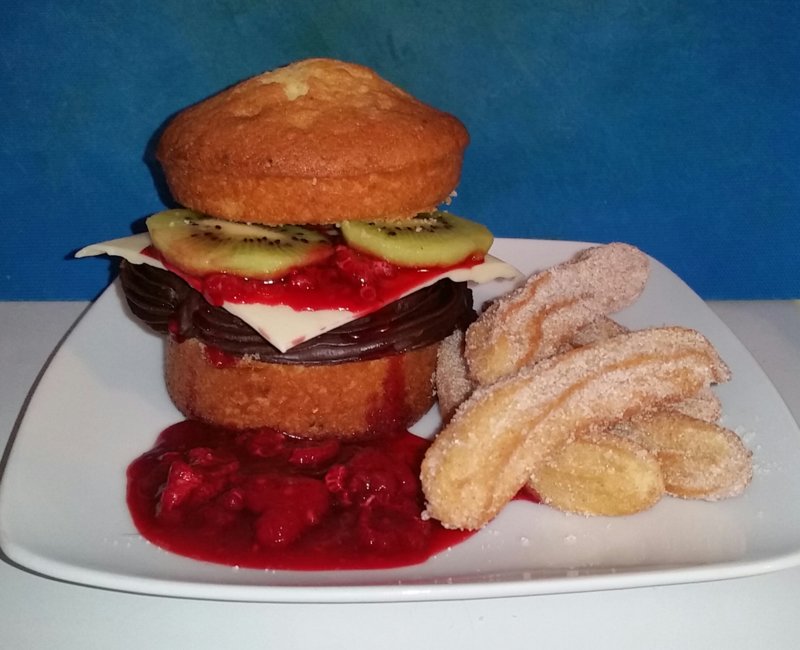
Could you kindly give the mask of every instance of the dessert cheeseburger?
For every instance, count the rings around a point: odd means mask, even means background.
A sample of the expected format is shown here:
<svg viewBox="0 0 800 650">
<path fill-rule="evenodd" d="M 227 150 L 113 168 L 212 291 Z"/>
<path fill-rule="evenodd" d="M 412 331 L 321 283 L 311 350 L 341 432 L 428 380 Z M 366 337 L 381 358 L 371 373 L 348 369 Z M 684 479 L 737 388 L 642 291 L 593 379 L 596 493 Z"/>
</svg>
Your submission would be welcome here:
<svg viewBox="0 0 800 650">
<path fill-rule="evenodd" d="M 108 254 L 122 257 L 119 276 L 131 313 L 166 338 L 165 384 L 174 403 L 185 416 L 233 430 L 267 427 L 301 438 L 359 438 L 413 425 L 435 402 L 433 379 L 439 343 L 456 329 L 465 329 L 474 318 L 469 283 L 516 276 L 514 269 L 488 255 L 493 236 L 484 226 L 437 209 L 453 197 L 469 135 L 460 120 L 421 102 L 363 66 L 327 59 L 310 59 L 250 78 L 178 113 L 164 128 L 156 153 L 172 196 L 180 206 L 148 217 L 146 233 L 86 247 L 77 256 Z"/>
</svg>

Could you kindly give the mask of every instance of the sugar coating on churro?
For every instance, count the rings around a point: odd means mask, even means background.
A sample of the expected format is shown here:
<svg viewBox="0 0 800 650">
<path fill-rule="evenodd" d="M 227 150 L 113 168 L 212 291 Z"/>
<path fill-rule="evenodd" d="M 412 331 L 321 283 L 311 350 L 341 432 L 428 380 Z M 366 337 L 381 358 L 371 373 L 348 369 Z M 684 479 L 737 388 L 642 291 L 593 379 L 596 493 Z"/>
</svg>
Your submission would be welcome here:
<svg viewBox="0 0 800 650">
<path fill-rule="evenodd" d="M 627 515 L 642 511 L 655 505 L 664 495 L 665 487 L 660 467 L 655 456 L 629 438 L 606 431 L 577 438 L 535 469 L 528 484 L 544 503 L 564 511 L 586 515 L 616 516 Z"/>
<path fill-rule="evenodd" d="M 449 528 L 477 529 L 492 519 L 526 482 L 535 467 L 579 434 L 598 431 L 643 412 L 651 411 L 693 395 L 702 387 L 727 380 L 730 372 L 710 343 L 697 331 L 676 327 L 667 327 L 630 332 L 546 359 L 492 385 L 479 387 L 456 411 L 451 421 L 434 440 L 423 461 L 421 477 L 427 503 L 425 512 Z"/>
<path fill-rule="evenodd" d="M 471 377 L 481 384 L 488 384 L 526 365 L 556 353 L 578 329 L 596 320 L 599 316 L 617 311 L 631 304 L 641 293 L 648 278 L 649 261 L 646 255 L 629 244 L 613 243 L 584 250 L 571 260 L 533 275 L 521 286 L 493 302 L 466 331 L 465 353 Z"/>
<path fill-rule="evenodd" d="M 623 429 L 628 437 L 655 455 L 659 463 L 664 479 L 666 492 L 672 496 L 713 501 L 736 496 L 742 493 L 752 478 L 752 455 L 739 437 L 732 431 L 714 423 L 699 420 L 677 412 L 661 412 L 626 423 Z"/>
<path fill-rule="evenodd" d="M 443 422 L 447 422 L 459 404 L 463 402 L 472 392 L 474 385 L 468 376 L 466 363 L 463 352 L 464 334 L 462 330 L 456 330 L 441 342 L 438 351 L 436 368 L 434 377 L 440 413 Z"/>
<path fill-rule="evenodd" d="M 674 405 L 671 410 L 699 420 L 711 423 L 716 422 L 721 418 L 722 410 L 721 400 L 711 387 L 705 387 L 696 394 Z"/>
<path fill-rule="evenodd" d="M 436 371 L 434 376 L 440 414 L 443 422 L 447 422 L 459 404 L 467 399 L 478 383 L 470 378 L 464 351 L 465 339 L 463 331 L 457 330 L 441 342 L 438 353 Z M 558 351 L 562 352 L 621 334 L 630 330 L 607 316 L 600 316 L 593 321 L 574 332 L 568 341 L 561 345 Z"/>
<path fill-rule="evenodd" d="M 591 322 L 575 331 L 569 339 L 568 343 L 570 347 L 577 347 L 590 344 L 598 341 L 607 339 L 629 331 L 626 327 L 609 317 L 604 315 L 597 318 Z"/>
</svg>

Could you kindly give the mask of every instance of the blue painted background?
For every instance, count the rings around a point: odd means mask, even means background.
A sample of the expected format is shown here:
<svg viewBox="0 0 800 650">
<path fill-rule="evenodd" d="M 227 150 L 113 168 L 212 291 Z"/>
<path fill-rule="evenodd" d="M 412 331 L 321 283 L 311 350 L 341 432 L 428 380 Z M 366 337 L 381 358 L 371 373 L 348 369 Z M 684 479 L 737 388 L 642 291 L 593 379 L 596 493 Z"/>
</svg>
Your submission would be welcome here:
<svg viewBox="0 0 800 650">
<path fill-rule="evenodd" d="M 96 296 L 109 281 L 110 264 L 104 260 L 71 260 L 68 254 L 86 243 L 128 234 L 144 216 L 163 207 L 148 166 L 150 139 L 168 115 L 240 79 L 305 56 L 330 56 L 364 63 L 423 99 L 461 117 L 473 136 L 454 211 L 487 223 L 498 236 L 632 242 L 668 264 L 706 298 L 800 298 L 800 269 L 796 261 L 800 200 L 799 1 L 558 0 L 490 3 L 402 1 L 389 2 L 212 0 L 192 2 L 174 0 L 127 2 L 30 0 L 4 3 L 0 25 L 0 195 L 5 233 L 0 239 L 0 299 L 86 299 Z"/>
</svg>

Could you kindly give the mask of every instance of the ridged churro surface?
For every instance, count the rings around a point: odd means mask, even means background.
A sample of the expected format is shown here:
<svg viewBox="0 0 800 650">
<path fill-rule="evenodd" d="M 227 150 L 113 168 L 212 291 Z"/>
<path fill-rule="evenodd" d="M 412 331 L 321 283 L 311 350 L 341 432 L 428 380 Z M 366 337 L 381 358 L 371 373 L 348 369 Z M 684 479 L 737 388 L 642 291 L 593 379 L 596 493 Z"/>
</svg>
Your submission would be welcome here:
<svg viewBox="0 0 800 650">
<path fill-rule="evenodd" d="M 565 511 L 584 515 L 617 516 L 633 514 L 652 507 L 661 499 L 665 492 L 664 481 L 660 466 L 654 455 L 632 440 L 609 431 L 578 437 L 535 469 L 528 484 L 545 504 Z"/>
<path fill-rule="evenodd" d="M 551 357 L 491 385 L 479 387 L 457 410 L 451 421 L 435 439 L 423 462 L 421 477 L 427 503 L 427 514 L 451 528 L 478 529 L 493 518 L 527 481 L 535 467 L 578 435 L 604 429 L 620 421 L 679 401 L 714 383 L 727 380 L 730 372 L 710 343 L 697 331 L 676 327 L 665 327 L 631 332 Z"/>
<path fill-rule="evenodd" d="M 714 501 L 735 496 L 742 493 L 752 478 L 752 456 L 739 437 L 732 431 L 712 422 L 707 422 L 676 412 L 662 412 L 638 419 L 621 427 L 631 439 L 655 455 L 663 473 L 666 492 L 676 497 Z"/>
<path fill-rule="evenodd" d="M 631 304 L 641 293 L 648 279 L 649 265 L 648 256 L 629 244 L 615 243 L 584 250 L 571 260 L 533 275 L 520 287 L 494 301 L 467 330 L 465 342 L 465 355 L 471 377 L 479 384 L 487 384 L 559 351 L 579 329 L 591 323 L 603 315 L 617 311 Z"/>
</svg>

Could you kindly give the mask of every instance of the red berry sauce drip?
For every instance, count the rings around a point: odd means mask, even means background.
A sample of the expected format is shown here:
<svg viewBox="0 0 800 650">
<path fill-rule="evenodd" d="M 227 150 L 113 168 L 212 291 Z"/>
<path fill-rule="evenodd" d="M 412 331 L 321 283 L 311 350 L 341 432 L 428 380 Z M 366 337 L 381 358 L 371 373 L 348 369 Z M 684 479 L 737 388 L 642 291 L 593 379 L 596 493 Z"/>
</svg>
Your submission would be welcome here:
<svg viewBox="0 0 800 650">
<path fill-rule="evenodd" d="M 345 310 L 358 314 L 365 314 L 393 301 L 425 282 L 432 275 L 459 268 L 470 268 L 483 261 L 483 257 L 469 258 L 453 266 L 424 268 L 397 266 L 387 261 L 355 250 L 344 244 L 336 244 L 332 255 L 319 262 L 294 268 L 280 278 L 263 280 L 222 273 L 212 273 L 202 277 L 185 273 L 168 262 L 151 246 L 141 252 L 159 259 L 167 269 L 183 279 L 212 305 L 219 306 L 224 303 L 247 304 L 285 305 L 297 311 L 312 310 Z"/>
<path fill-rule="evenodd" d="M 228 353 L 214 346 L 206 345 L 203 350 L 204 355 L 207 361 L 216 368 L 225 368 L 234 366 L 238 361 L 239 357 Z"/>
<path fill-rule="evenodd" d="M 145 538 L 164 549 L 195 559 L 235 566 L 263 569 L 311 570 L 376 569 L 416 564 L 467 538 L 471 532 L 445 530 L 435 521 L 421 519 L 423 500 L 418 477 L 421 460 L 429 442 L 405 431 L 369 442 L 313 441 L 292 438 L 269 428 L 235 432 L 192 421 L 185 421 L 167 428 L 159 437 L 154 448 L 134 461 L 128 468 L 127 502 L 136 527 Z"/>
<path fill-rule="evenodd" d="M 526 501 L 538 504 L 542 503 L 542 500 L 540 496 L 531 486 L 526 484 L 526 485 L 522 487 L 514 498 L 515 500 Z"/>
</svg>

